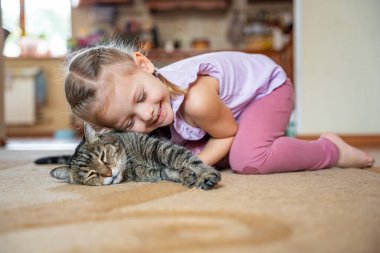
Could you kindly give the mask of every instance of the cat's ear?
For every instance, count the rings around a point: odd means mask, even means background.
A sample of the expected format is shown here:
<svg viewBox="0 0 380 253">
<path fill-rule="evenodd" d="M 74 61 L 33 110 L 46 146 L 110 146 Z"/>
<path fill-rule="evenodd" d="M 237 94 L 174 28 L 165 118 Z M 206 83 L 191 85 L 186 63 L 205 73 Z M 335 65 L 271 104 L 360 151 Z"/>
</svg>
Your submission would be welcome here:
<svg viewBox="0 0 380 253">
<path fill-rule="evenodd" d="M 85 140 L 89 143 L 91 144 L 98 140 L 98 135 L 97 135 L 95 130 L 89 125 L 91 124 L 85 123 L 84 124 L 84 132 Z"/>
<path fill-rule="evenodd" d="M 66 165 L 64 166 L 58 167 L 54 169 L 50 172 L 50 175 L 55 178 L 62 180 L 68 183 L 70 183 L 70 166 Z"/>
</svg>

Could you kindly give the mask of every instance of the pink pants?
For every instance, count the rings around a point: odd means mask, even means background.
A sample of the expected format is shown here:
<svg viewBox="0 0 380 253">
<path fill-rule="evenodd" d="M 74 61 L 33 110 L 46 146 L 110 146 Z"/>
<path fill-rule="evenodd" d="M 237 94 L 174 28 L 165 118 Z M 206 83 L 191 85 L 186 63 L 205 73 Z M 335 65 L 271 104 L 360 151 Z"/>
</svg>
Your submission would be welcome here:
<svg viewBox="0 0 380 253">
<path fill-rule="evenodd" d="M 286 137 L 285 133 L 294 104 L 294 93 L 292 83 L 288 79 L 284 84 L 265 97 L 253 102 L 245 109 L 240 118 L 239 127 L 238 131 L 234 139 L 229 155 L 229 161 L 232 171 L 243 174 L 266 174 L 271 173 L 321 169 L 331 167 L 336 165 L 339 157 L 339 151 L 335 144 L 327 139 L 323 138 L 313 141 L 307 141 Z"/>
<path fill-rule="evenodd" d="M 264 174 L 308 170 L 316 170 L 331 167 L 336 165 L 339 157 L 339 151 L 335 144 L 327 139 L 323 138 L 313 141 L 308 141 L 291 138 L 284 136 L 286 131 L 294 104 L 294 93 L 292 83 L 288 79 L 284 84 L 265 97 L 253 102 L 245 109 L 240 118 L 238 131 L 234 139 L 229 155 L 229 161 L 225 159 L 217 164 L 216 167 L 223 167 L 230 166 L 234 172 L 242 174 Z M 199 153 L 208 141 L 204 139 L 200 141 L 189 142 L 185 145 L 195 154 Z"/>
</svg>

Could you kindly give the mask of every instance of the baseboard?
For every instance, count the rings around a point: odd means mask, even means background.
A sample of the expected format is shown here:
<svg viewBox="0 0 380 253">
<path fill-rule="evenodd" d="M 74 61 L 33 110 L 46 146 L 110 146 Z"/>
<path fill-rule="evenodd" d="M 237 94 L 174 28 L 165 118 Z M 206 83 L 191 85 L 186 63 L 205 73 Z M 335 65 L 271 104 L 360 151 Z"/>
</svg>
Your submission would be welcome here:
<svg viewBox="0 0 380 253">
<path fill-rule="evenodd" d="M 351 145 L 357 147 L 380 147 L 380 135 L 339 135 L 342 139 Z M 297 138 L 305 140 L 314 140 L 319 138 L 319 136 L 315 135 L 297 135 Z"/>
</svg>

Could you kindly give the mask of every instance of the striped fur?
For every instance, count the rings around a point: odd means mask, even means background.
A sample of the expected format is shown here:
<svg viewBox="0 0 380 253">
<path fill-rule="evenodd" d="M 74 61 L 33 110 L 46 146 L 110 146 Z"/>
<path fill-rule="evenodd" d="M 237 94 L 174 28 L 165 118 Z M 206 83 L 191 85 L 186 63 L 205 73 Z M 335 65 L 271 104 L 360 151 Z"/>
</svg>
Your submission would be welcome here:
<svg viewBox="0 0 380 253">
<path fill-rule="evenodd" d="M 82 142 L 78 146 L 75 151 L 70 164 L 53 169 L 50 174 L 54 177 L 69 183 L 91 185 L 106 185 L 132 181 L 143 182 L 156 182 L 162 180 L 166 180 L 181 183 L 189 188 L 195 187 L 207 190 L 212 188 L 220 181 L 221 177 L 220 173 L 212 167 L 205 164 L 185 148 L 171 143 L 170 141 L 153 137 L 142 133 L 124 132 L 109 132 L 98 135 L 87 123 L 85 126 L 85 136 Z"/>
</svg>

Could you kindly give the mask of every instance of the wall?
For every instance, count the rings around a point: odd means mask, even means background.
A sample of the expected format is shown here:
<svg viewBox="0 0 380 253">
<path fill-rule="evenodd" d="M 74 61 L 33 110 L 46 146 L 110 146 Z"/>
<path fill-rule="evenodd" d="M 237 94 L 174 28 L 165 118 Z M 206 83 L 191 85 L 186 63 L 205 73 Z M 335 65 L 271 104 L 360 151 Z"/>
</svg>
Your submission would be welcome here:
<svg viewBox="0 0 380 253">
<path fill-rule="evenodd" d="M 380 47 L 380 0 L 294 0 L 296 29 L 295 48 L 297 109 L 297 134 L 302 135 L 310 135 L 322 132 L 329 131 L 350 135 L 380 135 Z"/>
<path fill-rule="evenodd" d="M 21 58 L 11 58 L 5 59 L 5 70 L 9 67 L 28 67 L 33 66 L 40 67 L 45 75 L 46 85 L 46 96 L 47 100 L 45 105 L 39 109 L 40 118 L 36 124 L 32 126 L 7 126 L 7 136 L 50 136 L 57 130 L 70 128 L 70 110 L 65 98 L 63 80 L 64 80 L 63 73 L 63 59 L 57 58 L 45 58 L 41 59 Z"/>
<path fill-rule="evenodd" d="M 0 146 L 1 146 L 6 143 L 5 142 L 6 136 L 6 132 L 4 120 L 4 94 L 3 89 L 4 85 L 3 68 L 3 34 L 4 33 L 0 32 Z M 0 27 L 2 27 L 2 22 L 1 1 L 0 4 Z"/>
</svg>

